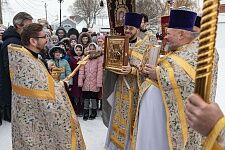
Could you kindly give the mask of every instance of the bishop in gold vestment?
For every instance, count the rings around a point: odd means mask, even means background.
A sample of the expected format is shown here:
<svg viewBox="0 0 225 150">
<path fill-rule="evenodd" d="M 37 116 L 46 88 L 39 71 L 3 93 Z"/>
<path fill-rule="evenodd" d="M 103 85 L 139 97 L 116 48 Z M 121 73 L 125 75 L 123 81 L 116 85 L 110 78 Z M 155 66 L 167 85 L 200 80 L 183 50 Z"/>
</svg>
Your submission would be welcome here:
<svg viewBox="0 0 225 150">
<path fill-rule="evenodd" d="M 171 52 L 159 60 L 157 67 L 150 67 L 149 76 L 152 81 L 157 81 L 157 84 L 153 84 L 146 92 L 144 95 L 149 93 L 150 97 L 143 96 L 141 100 L 145 105 L 141 104 L 140 111 L 137 118 L 138 122 L 137 127 L 134 132 L 136 142 L 134 148 L 135 149 L 153 149 L 162 150 L 169 149 L 201 150 L 202 146 L 202 136 L 187 125 L 185 113 L 185 106 L 187 101 L 187 97 L 194 91 L 195 83 L 195 72 L 197 63 L 198 41 L 194 39 L 194 35 L 192 31 L 196 16 L 196 13 L 185 10 L 172 10 L 171 13 L 168 31 L 166 38 L 168 42 Z M 216 79 L 217 73 L 214 71 L 213 91 L 211 93 L 212 101 L 215 96 Z M 147 119 L 143 117 L 144 113 L 153 109 L 156 111 L 151 111 Z M 151 107 L 146 108 L 146 100 L 147 102 L 148 100 Z M 152 96 L 157 92 L 156 97 Z M 214 70 L 218 69 L 215 65 Z M 160 94 L 156 89 L 160 90 Z M 161 112 L 157 111 L 161 108 Z M 183 18 L 185 20 L 180 22 Z M 142 108 L 145 108 L 144 112 Z"/>
</svg>

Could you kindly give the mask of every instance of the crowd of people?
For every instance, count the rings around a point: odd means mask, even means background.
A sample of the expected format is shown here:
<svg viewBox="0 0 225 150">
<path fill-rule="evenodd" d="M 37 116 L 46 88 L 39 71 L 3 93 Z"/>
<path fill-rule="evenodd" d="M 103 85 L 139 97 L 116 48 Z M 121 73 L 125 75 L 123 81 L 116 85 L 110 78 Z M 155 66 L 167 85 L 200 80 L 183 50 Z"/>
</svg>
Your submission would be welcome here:
<svg viewBox="0 0 225 150">
<path fill-rule="evenodd" d="M 84 120 L 90 119 L 94 119 L 97 115 L 97 109 L 101 109 L 102 82 L 103 66 L 103 62 L 104 44 L 105 34 L 101 33 L 96 34 L 96 32 L 90 32 L 87 28 L 83 28 L 81 34 L 74 28 L 69 29 L 67 33 L 63 27 L 59 27 L 54 33 L 48 24 L 43 23 L 44 29 L 46 36 L 36 38 L 46 38 L 47 42 L 44 48 L 44 51 L 40 52 L 39 55 L 40 59 L 44 62 L 50 73 L 57 73 L 53 70 L 62 69 L 58 74 L 55 79 L 59 81 L 64 79 L 78 66 L 78 62 L 86 55 L 91 54 L 90 60 L 85 66 L 80 69 L 81 71 L 74 76 L 68 83 L 68 94 L 75 111 L 78 116 L 83 116 Z M 7 65 L 7 58 L 6 54 L 7 50 L 7 46 L 12 43 L 21 45 L 20 39 L 20 35 L 23 28 L 26 24 L 26 20 L 30 20 L 29 24 L 33 18 L 28 13 L 22 12 L 17 14 L 14 18 L 14 26 L 10 26 L 8 29 L 4 28 L 1 28 L 1 35 L 2 39 L 1 41 L 3 50 L 1 50 L 2 56 L 2 66 L 1 70 L 7 72 L 2 72 L 1 83 L 1 88 L 2 102 L 5 102 L 1 106 L 0 116 L 0 120 L 4 119 L 5 121 L 11 121 L 10 106 L 11 105 L 9 75 Z M 91 102 L 91 112 L 89 115 L 89 104 Z M 22 20 L 22 25 L 16 22 Z M 7 94 L 4 96 L 2 95 Z"/>
<path fill-rule="evenodd" d="M 207 104 L 198 95 L 192 95 L 195 85 L 195 72 L 197 65 L 197 60 L 199 43 L 198 39 L 201 19 L 196 13 L 186 8 L 171 9 L 167 32 L 165 36 L 167 53 L 152 64 L 148 59 L 151 54 L 151 50 L 163 42 L 158 41 L 156 35 L 145 29 L 148 22 L 147 15 L 129 12 L 125 14 L 124 23 L 124 33 L 129 39 L 129 50 L 128 63 L 119 70 L 107 69 L 103 71 L 105 34 L 92 32 L 85 28 L 80 33 L 73 27 L 67 32 L 60 26 L 53 35 L 47 24 L 32 23 L 32 16 L 24 12 L 18 13 L 13 19 L 13 25 L 6 30 L 0 29 L 2 35 L 0 69 L 0 118 L 12 122 L 12 140 L 14 149 L 86 149 L 81 130 L 77 116 L 81 116 L 84 120 L 95 119 L 102 103 L 102 116 L 104 124 L 108 127 L 108 131 L 105 148 L 111 150 L 122 149 L 126 150 L 135 149 L 140 150 L 149 149 L 154 150 L 185 149 L 189 150 L 214 149 L 223 149 L 225 141 L 224 135 L 225 123 L 224 115 L 216 104 Z M 218 55 L 215 49 L 212 72 L 212 88 L 210 92 L 210 99 L 213 103 L 215 99 L 218 63 Z M 80 67 L 78 72 L 67 82 L 62 82 L 78 67 Z M 81 60 L 88 55 L 88 59 L 85 63 Z M 148 60 L 145 64 L 143 60 Z M 80 65 L 81 61 L 85 64 Z M 208 125 L 204 122 L 209 121 Z"/>
<path fill-rule="evenodd" d="M 68 86 L 68 93 L 75 111 L 78 116 L 83 116 L 84 120 L 90 119 L 90 120 L 94 119 L 97 115 L 97 111 L 101 104 L 101 99 L 103 66 L 103 61 L 104 41 L 105 35 L 98 33 L 98 34 L 90 32 L 87 28 L 83 28 L 82 32 L 80 33 L 74 28 L 69 29 L 67 34 L 63 27 L 59 27 L 56 31 L 55 35 L 50 34 L 48 38 L 48 42 L 46 46 L 46 51 L 41 55 L 45 60 L 47 62 L 49 71 L 53 73 L 55 68 L 63 68 L 62 72 L 57 80 L 63 80 L 78 66 L 78 62 L 86 55 L 90 55 L 90 60 L 85 66 L 81 67 L 78 73 L 69 81 Z M 91 112 L 89 115 L 89 107 L 91 107 Z"/>
</svg>

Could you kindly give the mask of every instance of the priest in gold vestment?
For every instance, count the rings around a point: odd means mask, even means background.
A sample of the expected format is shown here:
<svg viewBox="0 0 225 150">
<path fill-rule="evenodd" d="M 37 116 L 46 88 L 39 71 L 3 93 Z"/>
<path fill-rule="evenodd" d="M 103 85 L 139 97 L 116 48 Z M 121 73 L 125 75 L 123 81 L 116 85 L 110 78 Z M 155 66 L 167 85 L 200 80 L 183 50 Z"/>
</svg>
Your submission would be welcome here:
<svg viewBox="0 0 225 150">
<path fill-rule="evenodd" d="M 108 132 L 105 149 L 110 150 L 119 150 L 117 149 L 129 150 L 130 148 L 131 140 L 133 129 L 134 120 L 136 112 L 137 103 L 138 103 L 139 88 L 139 84 L 142 80 L 142 78 L 138 71 L 143 59 L 145 51 L 151 48 L 151 45 L 149 40 L 149 36 L 142 39 L 138 38 L 138 34 L 140 26 L 142 19 L 142 15 L 135 13 L 126 13 L 125 18 L 125 24 L 124 31 L 126 36 L 129 36 L 129 51 L 128 66 L 123 66 L 121 74 L 115 73 L 119 74 L 115 85 L 110 85 L 114 87 L 114 91 L 108 99 L 111 99 L 112 103 L 112 108 L 110 120 L 108 130 Z"/>
<path fill-rule="evenodd" d="M 9 45 L 8 50 L 10 69 L 10 73 L 12 85 L 12 141 L 13 149 L 18 150 L 23 150 L 27 149 L 34 150 L 57 150 L 55 149 L 64 150 L 82 150 L 86 149 L 78 120 L 72 107 L 68 96 L 62 84 L 54 82 L 54 81 L 43 62 L 38 57 L 38 53 L 42 51 L 46 43 L 46 35 L 43 30 L 43 26 L 39 24 L 34 23 L 24 28 L 21 36 L 24 47 L 16 45 Z"/>
<path fill-rule="evenodd" d="M 133 148 L 138 150 L 145 149 L 170 150 L 176 149 L 195 150 L 201 150 L 202 146 L 202 136 L 197 132 L 188 126 L 187 121 L 186 123 L 185 107 L 187 101 L 187 97 L 194 91 L 195 83 L 195 73 L 197 62 L 198 44 L 198 40 L 195 39 L 195 35 L 193 31 L 193 28 L 197 14 L 189 10 L 175 9 L 170 12 L 170 19 L 166 37 L 168 47 L 170 52 L 159 60 L 157 67 L 150 65 L 146 65 L 143 72 L 148 75 L 152 82 L 152 85 L 146 90 L 141 99 L 140 110 L 137 115 L 137 126 L 134 131 L 134 139 L 135 137 Z M 210 93 L 213 100 L 215 96 L 216 82 L 216 70 L 214 72 L 213 91 Z M 214 67 L 215 70 L 218 68 Z"/>
</svg>

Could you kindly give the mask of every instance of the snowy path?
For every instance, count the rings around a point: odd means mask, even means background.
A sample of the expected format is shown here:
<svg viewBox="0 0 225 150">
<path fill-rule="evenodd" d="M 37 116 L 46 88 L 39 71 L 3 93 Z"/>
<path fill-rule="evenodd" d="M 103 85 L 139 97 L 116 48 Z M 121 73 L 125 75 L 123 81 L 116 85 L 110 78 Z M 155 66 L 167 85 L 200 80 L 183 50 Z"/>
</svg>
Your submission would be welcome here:
<svg viewBox="0 0 225 150">
<path fill-rule="evenodd" d="M 104 150 L 104 145 L 106 137 L 107 132 L 107 128 L 104 125 L 102 121 L 101 117 L 97 117 L 95 120 L 91 120 L 83 121 L 82 118 L 79 118 L 79 120 L 82 130 L 84 138 L 87 148 L 87 150 Z M 12 150 L 11 145 L 11 124 L 7 122 L 3 122 L 3 124 L 4 125 L 0 126 L 0 150 Z"/>
</svg>

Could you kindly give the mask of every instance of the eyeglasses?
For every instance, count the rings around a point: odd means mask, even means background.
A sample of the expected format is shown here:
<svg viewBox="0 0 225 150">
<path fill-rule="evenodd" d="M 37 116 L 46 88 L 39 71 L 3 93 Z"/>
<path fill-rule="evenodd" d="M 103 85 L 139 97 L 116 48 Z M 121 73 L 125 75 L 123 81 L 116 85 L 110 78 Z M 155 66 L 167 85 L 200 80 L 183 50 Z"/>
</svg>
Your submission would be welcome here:
<svg viewBox="0 0 225 150">
<path fill-rule="evenodd" d="M 44 36 L 39 36 L 33 38 L 47 38 L 47 37 L 46 33 Z"/>
</svg>

